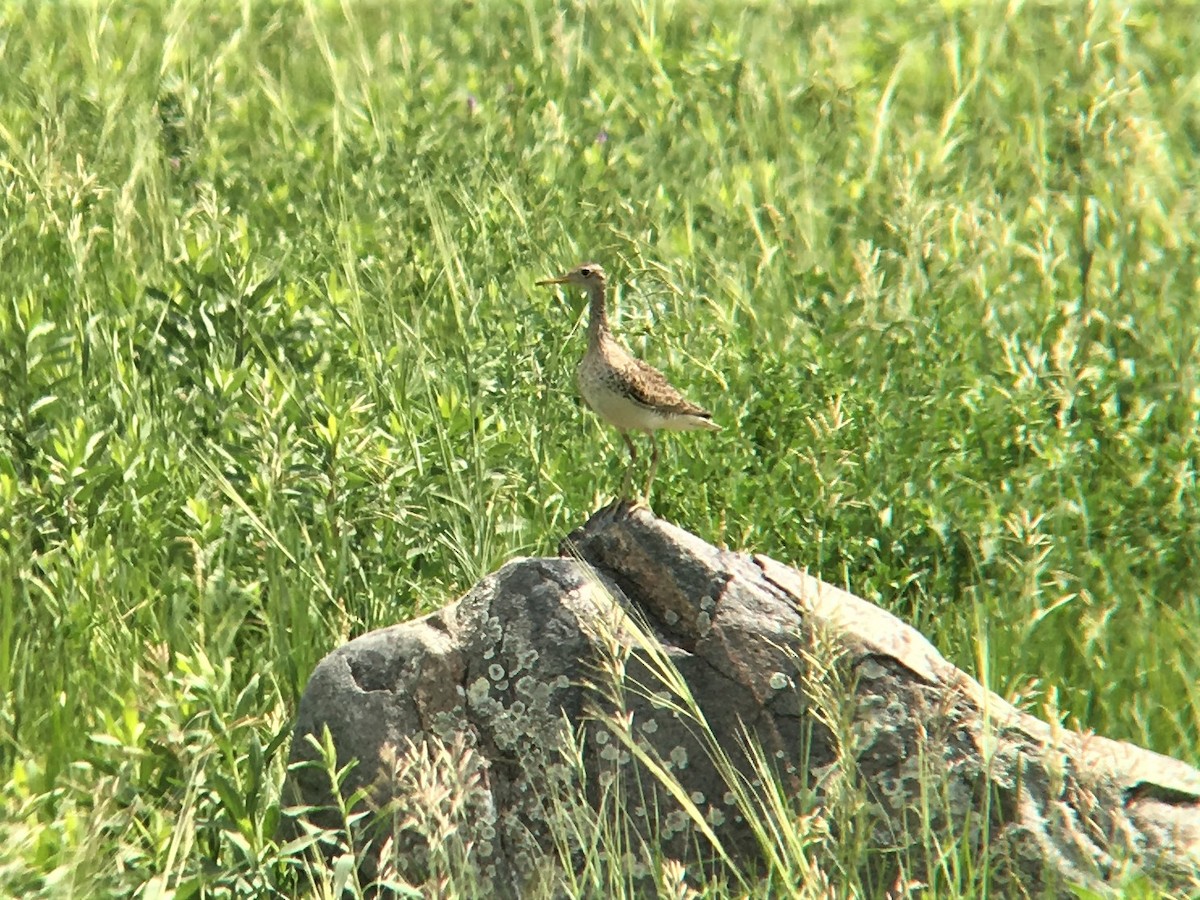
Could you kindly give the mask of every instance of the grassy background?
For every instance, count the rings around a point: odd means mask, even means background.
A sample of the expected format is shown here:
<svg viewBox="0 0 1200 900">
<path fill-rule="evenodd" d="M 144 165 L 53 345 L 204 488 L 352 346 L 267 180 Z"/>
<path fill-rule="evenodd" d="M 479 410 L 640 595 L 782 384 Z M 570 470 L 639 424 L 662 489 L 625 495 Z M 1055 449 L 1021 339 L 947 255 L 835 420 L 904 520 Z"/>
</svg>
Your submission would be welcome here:
<svg viewBox="0 0 1200 900">
<path fill-rule="evenodd" d="M 449 5 L 186 0 L 73 6 L 32 2 L 0 5 L 0 785 L 0 890 L 25 896 L 286 889 L 288 875 L 272 842 L 290 718 L 312 666 L 344 639 L 442 605 L 512 555 L 544 553 L 619 485 L 622 447 L 575 400 L 571 374 L 581 347 L 579 312 L 532 282 L 587 257 L 602 261 L 620 285 L 620 328 L 629 343 L 715 412 L 725 431 L 670 440 L 656 487 L 655 510 L 706 538 L 801 565 L 888 607 L 923 629 L 951 660 L 1037 713 L 1200 763 L 1200 456 L 1198 171 L 1200 20 L 1136 5 L 836 4 L 454 2 Z"/>
</svg>

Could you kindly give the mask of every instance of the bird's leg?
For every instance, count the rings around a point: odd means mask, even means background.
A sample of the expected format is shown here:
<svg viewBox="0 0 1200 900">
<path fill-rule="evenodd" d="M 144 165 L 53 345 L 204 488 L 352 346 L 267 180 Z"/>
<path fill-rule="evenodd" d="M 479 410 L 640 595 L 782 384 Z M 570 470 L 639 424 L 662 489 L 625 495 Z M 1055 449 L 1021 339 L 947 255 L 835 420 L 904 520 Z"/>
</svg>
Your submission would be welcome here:
<svg viewBox="0 0 1200 900">
<path fill-rule="evenodd" d="M 649 505 L 651 485 L 656 473 L 659 457 L 659 448 L 657 441 L 656 433 L 651 430 L 650 435 L 652 443 L 652 453 L 644 493 L 646 505 Z"/>
<path fill-rule="evenodd" d="M 622 430 L 620 433 L 629 451 L 630 457 L 630 461 L 625 472 L 621 494 L 622 499 L 628 499 L 632 481 L 633 468 L 637 460 L 637 454 L 635 446 L 627 432 Z"/>
</svg>

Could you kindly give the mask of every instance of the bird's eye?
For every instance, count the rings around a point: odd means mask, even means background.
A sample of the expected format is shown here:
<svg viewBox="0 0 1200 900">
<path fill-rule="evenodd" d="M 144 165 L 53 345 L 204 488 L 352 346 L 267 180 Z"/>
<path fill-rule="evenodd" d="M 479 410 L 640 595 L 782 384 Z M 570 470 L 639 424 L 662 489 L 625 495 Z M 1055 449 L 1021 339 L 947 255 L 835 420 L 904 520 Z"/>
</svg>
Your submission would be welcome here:
<svg viewBox="0 0 1200 900">
<path fill-rule="evenodd" d="M 579 270 L 579 273 L 582 277 L 587 278 L 591 277 L 593 273 L 592 268 L 584 267 Z"/>
</svg>

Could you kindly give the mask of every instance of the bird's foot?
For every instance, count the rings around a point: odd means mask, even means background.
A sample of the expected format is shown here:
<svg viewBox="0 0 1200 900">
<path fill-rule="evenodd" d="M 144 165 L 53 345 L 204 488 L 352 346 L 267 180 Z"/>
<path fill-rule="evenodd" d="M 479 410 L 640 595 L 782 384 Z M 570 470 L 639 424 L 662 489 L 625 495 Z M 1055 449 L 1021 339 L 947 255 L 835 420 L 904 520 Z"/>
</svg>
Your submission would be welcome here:
<svg viewBox="0 0 1200 900">
<path fill-rule="evenodd" d="M 645 498 L 637 497 L 632 498 L 621 496 L 615 498 L 605 507 L 605 511 L 610 513 L 615 518 L 621 518 L 630 515 L 638 510 L 653 512 Z"/>
<path fill-rule="evenodd" d="M 637 497 L 626 501 L 629 512 L 640 509 L 644 510 L 648 512 L 652 512 L 648 497 Z"/>
</svg>

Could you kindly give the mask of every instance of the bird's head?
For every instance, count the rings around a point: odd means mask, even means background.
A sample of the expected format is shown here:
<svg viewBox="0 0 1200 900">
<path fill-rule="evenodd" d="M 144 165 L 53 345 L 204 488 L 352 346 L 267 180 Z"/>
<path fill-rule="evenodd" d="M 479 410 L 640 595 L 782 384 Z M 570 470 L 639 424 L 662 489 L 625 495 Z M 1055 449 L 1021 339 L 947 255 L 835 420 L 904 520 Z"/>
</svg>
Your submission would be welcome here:
<svg viewBox="0 0 1200 900">
<path fill-rule="evenodd" d="M 553 285 L 571 285 L 588 288 L 595 286 L 603 286 L 605 282 L 605 272 L 599 264 L 593 263 L 583 263 L 573 268 L 566 273 L 558 277 L 537 281 L 538 286 Z"/>
</svg>

